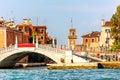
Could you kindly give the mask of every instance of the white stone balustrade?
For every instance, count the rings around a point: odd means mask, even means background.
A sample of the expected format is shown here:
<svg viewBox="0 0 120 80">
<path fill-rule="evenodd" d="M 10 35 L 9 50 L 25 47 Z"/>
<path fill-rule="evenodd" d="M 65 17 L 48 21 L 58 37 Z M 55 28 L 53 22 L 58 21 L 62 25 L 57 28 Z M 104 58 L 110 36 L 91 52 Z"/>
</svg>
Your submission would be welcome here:
<svg viewBox="0 0 120 80">
<path fill-rule="evenodd" d="M 0 50 L 0 54 L 4 53 L 15 50 L 15 45 L 11 45 L 13 46 L 10 46 L 6 48 Z"/>
<path fill-rule="evenodd" d="M 65 51 L 63 50 L 59 50 L 56 48 L 50 46 L 52 45 L 40 45 L 37 47 L 43 49 L 57 53 L 61 53 L 65 54 Z"/>
</svg>

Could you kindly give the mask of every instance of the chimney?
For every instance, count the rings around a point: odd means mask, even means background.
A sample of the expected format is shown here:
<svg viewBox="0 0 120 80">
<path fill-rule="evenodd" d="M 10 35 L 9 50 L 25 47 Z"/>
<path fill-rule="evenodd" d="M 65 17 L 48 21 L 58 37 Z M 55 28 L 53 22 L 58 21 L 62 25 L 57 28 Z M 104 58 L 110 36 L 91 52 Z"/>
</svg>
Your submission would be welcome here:
<svg viewBox="0 0 120 80">
<path fill-rule="evenodd" d="M 103 18 L 101 21 L 101 26 L 104 26 L 105 24 L 105 20 Z"/>
</svg>

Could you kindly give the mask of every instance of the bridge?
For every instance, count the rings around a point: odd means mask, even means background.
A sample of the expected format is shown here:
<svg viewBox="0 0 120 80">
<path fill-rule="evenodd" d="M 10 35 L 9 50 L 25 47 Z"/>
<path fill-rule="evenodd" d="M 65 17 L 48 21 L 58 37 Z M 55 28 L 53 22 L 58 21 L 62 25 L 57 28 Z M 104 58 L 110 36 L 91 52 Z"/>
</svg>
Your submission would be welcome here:
<svg viewBox="0 0 120 80">
<path fill-rule="evenodd" d="M 17 62 L 21 59 L 27 55 L 29 55 L 31 53 L 35 53 L 44 55 L 48 57 L 57 63 L 71 63 L 71 61 L 72 59 L 72 62 L 77 63 L 83 62 L 87 62 L 86 60 L 78 56 L 74 55 L 73 55 L 71 50 L 63 50 L 56 48 L 52 47 L 49 45 L 38 45 L 37 43 L 36 47 L 34 44 L 29 44 L 30 45 L 32 46 L 27 46 L 28 44 L 24 44 L 24 47 L 19 44 L 16 45 L 14 45 L 1 50 L 0 51 L 0 68 L 10 68 L 14 67 Z"/>
</svg>

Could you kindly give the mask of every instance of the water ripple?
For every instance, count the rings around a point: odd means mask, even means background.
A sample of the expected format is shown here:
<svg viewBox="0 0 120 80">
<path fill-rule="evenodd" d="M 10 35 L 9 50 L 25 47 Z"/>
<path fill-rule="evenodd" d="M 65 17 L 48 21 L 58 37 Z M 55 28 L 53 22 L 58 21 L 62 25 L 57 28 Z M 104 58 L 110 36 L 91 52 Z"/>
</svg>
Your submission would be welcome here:
<svg viewBox="0 0 120 80">
<path fill-rule="evenodd" d="M 118 69 L 75 69 L 71 70 L 73 69 L 67 70 L 50 70 L 38 68 L 31 68 L 29 69 L 1 69 L 0 72 L 0 80 L 120 80 L 120 70 Z"/>
</svg>

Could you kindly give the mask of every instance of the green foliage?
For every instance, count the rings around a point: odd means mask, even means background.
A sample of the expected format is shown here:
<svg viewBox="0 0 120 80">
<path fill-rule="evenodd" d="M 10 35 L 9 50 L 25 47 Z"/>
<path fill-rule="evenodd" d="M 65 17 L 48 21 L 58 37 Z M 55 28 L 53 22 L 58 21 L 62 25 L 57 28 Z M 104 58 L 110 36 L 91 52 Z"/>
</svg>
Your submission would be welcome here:
<svg viewBox="0 0 120 80">
<path fill-rule="evenodd" d="M 114 13 L 111 19 L 111 33 L 112 37 L 114 40 L 114 46 L 118 45 L 117 46 L 120 44 L 120 6 L 118 6 L 116 10 L 116 11 L 115 15 Z"/>
<path fill-rule="evenodd" d="M 37 35 L 37 33 L 34 29 L 32 32 L 32 36 L 34 39 Z"/>
<path fill-rule="evenodd" d="M 117 15 L 119 15 L 120 17 L 120 4 L 117 8 Z"/>
<path fill-rule="evenodd" d="M 118 45 L 113 45 L 110 50 L 116 52 L 120 49 L 120 44 Z"/>
</svg>

